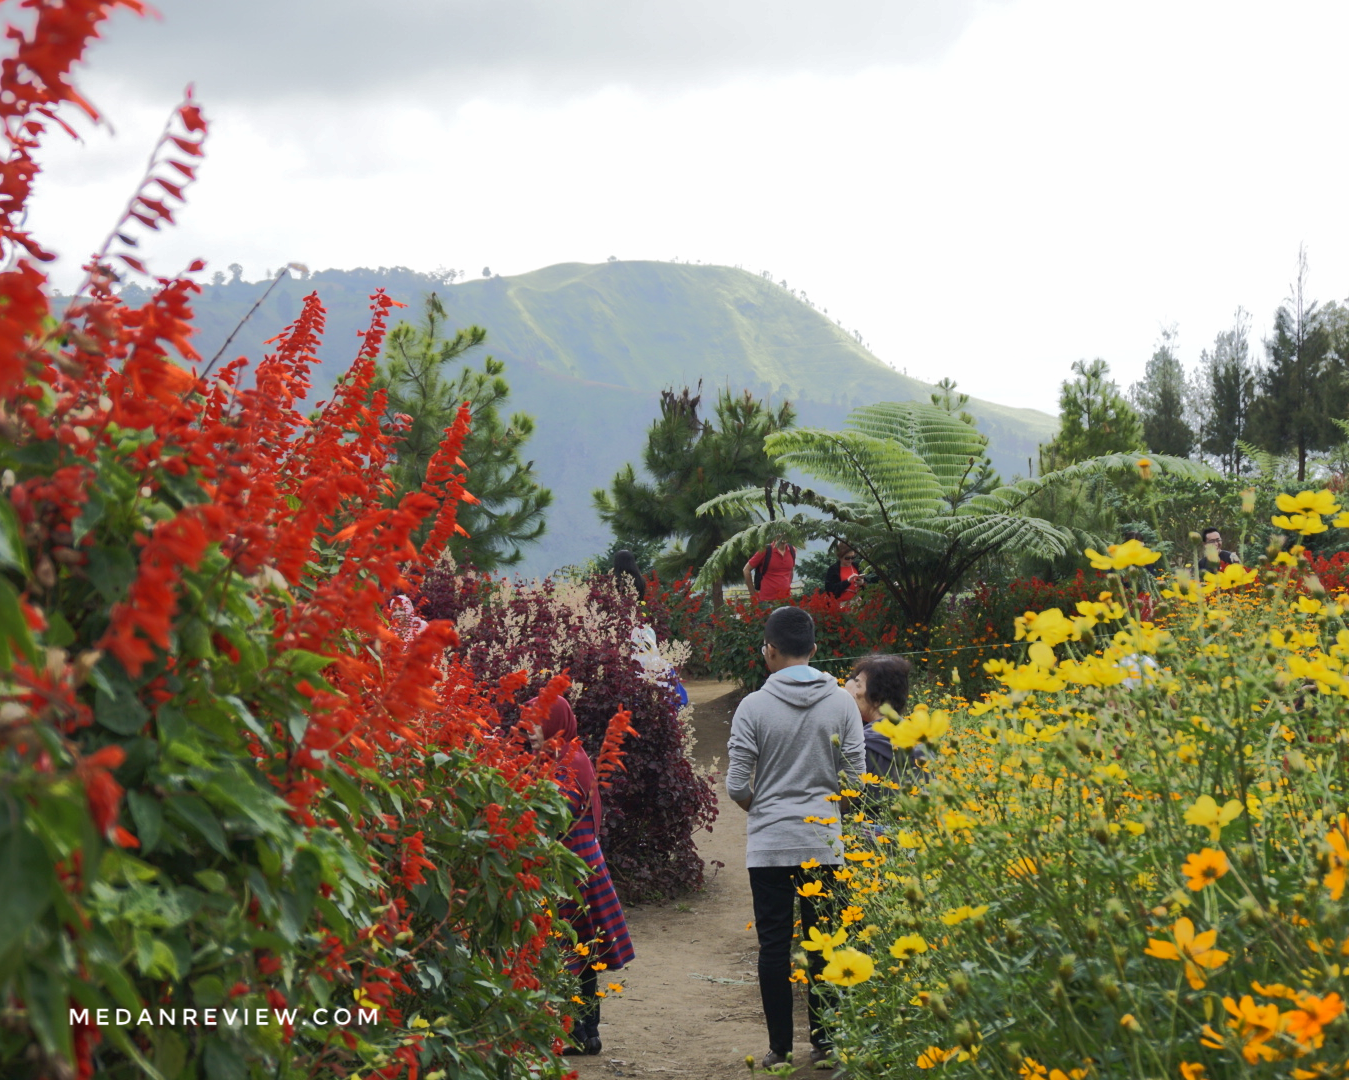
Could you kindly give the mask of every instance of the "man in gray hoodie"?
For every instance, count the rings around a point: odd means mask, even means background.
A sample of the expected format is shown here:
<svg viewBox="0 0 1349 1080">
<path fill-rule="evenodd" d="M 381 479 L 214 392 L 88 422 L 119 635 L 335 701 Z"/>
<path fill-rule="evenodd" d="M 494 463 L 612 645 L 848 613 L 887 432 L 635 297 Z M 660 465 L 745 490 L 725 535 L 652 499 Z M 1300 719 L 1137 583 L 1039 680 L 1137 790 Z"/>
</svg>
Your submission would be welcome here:
<svg viewBox="0 0 1349 1080">
<path fill-rule="evenodd" d="M 843 863 L 839 802 L 825 797 L 841 793 L 840 773 L 856 784 L 865 766 L 863 722 L 853 697 L 832 678 L 807 664 L 815 651 L 813 619 L 803 609 L 788 606 L 775 609 L 766 620 L 762 650 L 770 675 L 762 688 L 743 699 L 734 716 L 728 749 L 727 792 L 748 814 L 746 863 L 750 878 L 759 948 L 758 975 L 771 1047 L 763 1065 L 782 1063 L 793 1048 L 793 1026 L 790 968 L 795 900 L 807 882 L 821 882 L 825 894 L 840 886 L 831 871 Z M 813 1063 L 826 1067 L 831 1061 L 832 1047 L 813 982 L 825 964 L 819 952 L 811 952 L 808 1003 Z M 800 895 L 802 938 L 832 907 L 827 898 Z"/>
</svg>

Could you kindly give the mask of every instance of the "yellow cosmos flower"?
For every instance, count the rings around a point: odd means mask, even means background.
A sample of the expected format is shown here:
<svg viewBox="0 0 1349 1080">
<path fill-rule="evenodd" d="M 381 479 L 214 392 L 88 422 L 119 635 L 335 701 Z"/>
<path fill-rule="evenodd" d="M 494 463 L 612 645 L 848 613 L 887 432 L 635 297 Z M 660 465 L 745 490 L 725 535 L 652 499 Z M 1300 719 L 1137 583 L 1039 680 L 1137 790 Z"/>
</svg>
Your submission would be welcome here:
<svg viewBox="0 0 1349 1080">
<path fill-rule="evenodd" d="M 844 908 L 841 914 L 841 920 L 844 926 L 863 920 L 864 914 L 861 908 L 853 905 Z"/>
<path fill-rule="evenodd" d="M 1051 648 L 1067 640 L 1076 640 L 1080 638 L 1080 633 L 1074 623 L 1065 617 L 1060 608 L 1052 608 L 1039 613 L 1028 611 L 1015 619 L 1015 640 L 1042 641 Z"/>
<path fill-rule="evenodd" d="M 1198 854 L 1190 854 L 1182 867 L 1182 872 L 1186 875 L 1188 889 L 1198 892 L 1226 874 L 1230 868 L 1227 856 L 1221 851 L 1204 847 Z"/>
<path fill-rule="evenodd" d="M 1183 1080 L 1202 1080 L 1206 1067 L 1201 1063 L 1180 1062 L 1179 1069 Z"/>
<path fill-rule="evenodd" d="M 988 905 L 981 905 L 974 908 L 966 904 L 940 915 L 940 919 L 946 926 L 954 926 L 966 920 L 980 916 L 989 910 Z"/>
<path fill-rule="evenodd" d="M 874 963 L 869 955 L 850 947 L 834 950 L 830 961 L 819 975 L 820 979 L 840 986 L 852 986 L 865 981 L 871 977 L 874 971 Z"/>
<path fill-rule="evenodd" d="M 900 960 L 907 960 L 928 950 L 929 946 L 921 936 L 916 934 L 909 934 L 896 939 L 889 948 L 890 956 Z"/>
<path fill-rule="evenodd" d="M 1331 524 L 1336 528 L 1349 528 L 1349 511 L 1342 511 L 1332 520 Z"/>
<path fill-rule="evenodd" d="M 1023 857 L 1008 864 L 1007 873 L 1014 878 L 1022 878 L 1038 874 L 1040 870 L 1035 860 L 1029 857 Z"/>
<path fill-rule="evenodd" d="M 1091 561 L 1093 568 L 1100 570 L 1121 570 L 1131 566 L 1147 566 L 1157 561 L 1161 556 L 1159 552 L 1151 551 L 1138 540 L 1134 539 L 1117 545 L 1108 546 L 1106 554 L 1101 554 L 1092 549 L 1086 549 L 1085 553 Z"/>
<path fill-rule="evenodd" d="M 1257 580 L 1259 572 L 1255 569 L 1248 569 L 1237 563 L 1230 563 L 1218 573 L 1205 572 L 1203 576 L 1206 584 L 1206 592 L 1215 589 L 1226 590 L 1250 584 Z"/>
<path fill-rule="evenodd" d="M 1320 600 L 1309 596 L 1302 595 L 1291 605 L 1291 609 L 1299 613 L 1313 615 L 1319 613 L 1323 610 L 1323 605 Z"/>
<path fill-rule="evenodd" d="M 813 881 L 805 883 L 797 889 L 798 894 L 807 898 L 823 896 L 823 884 L 817 881 Z"/>
<path fill-rule="evenodd" d="M 846 930 L 841 929 L 832 934 L 822 933 L 817 925 L 809 928 L 808 940 L 803 940 L 801 944 L 804 950 L 814 952 L 818 951 L 825 959 L 829 959 L 833 954 L 835 949 L 843 944 L 847 938 Z"/>
<path fill-rule="evenodd" d="M 949 730 L 949 713 L 941 710 L 932 711 L 924 704 L 918 704 L 913 710 L 910 716 L 897 723 L 898 715 L 890 705 L 884 705 L 880 708 L 886 719 L 873 723 L 873 730 L 889 739 L 893 747 L 900 749 L 911 749 L 920 743 L 931 745 Z"/>
<path fill-rule="evenodd" d="M 1235 799 L 1230 800 L 1220 808 L 1211 796 L 1203 795 L 1184 813 L 1184 819 L 1188 824 L 1208 827 L 1211 841 L 1217 842 L 1222 828 L 1240 815 L 1243 811 L 1242 803 Z"/>
<path fill-rule="evenodd" d="M 1204 971 L 1217 969 L 1230 958 L 1230 954 L 1215 948 L 1217 929 L 1211 929 L 1196 936 L 1193 922 L 1187 917 L 1181 917 L 1172 927 L 1173 943 L 1150 938 L 1145 954 L 1159 959 L 1183 961 L 1186 977 L 1192 989 L 1202 989 L 1205 984 Z"/>
<path fill-rule="evenodd" d="M 811 858 L 801 863 L 800 865 L 802 869 L 811 869 L 819 867 L 821 865 L 817 859 Z"/>
<path fill-rule="evenodd" d="M 1250 995 L 1244 995 L 1239 1002 L 1229 997 L 1223 997 L 1224 1008 L 1230 1015 L 1227 1025 L 1234 1033 L 1244 1059 L 1249 1064 L 1275 1060 L 1281 1056 L 1279 1051 L 1266 1044 L 1279 1033 L 1281 1022 L 1277 1004 L 1257 1005 Z M 1205 1025 L 1201 1044 L 1213 1048 L 1224 1048 L 1225 1044 L 1221 1036 Z"/>
<path fill-rule="evenodd" d="M 1297 514 L 1327 516 L 1335 513 L 1342 508 L 1336 503 L 1334 494 L 1328 488 L 1315 492 L 1306 489 L 1296 495 L 1280 494 L 1276 499 L 1276 507 L 1286 514 Z"/>
<path fill-rule="evenodd" d="M 939 1066 L 952 1057 L 957 1055 L 959 1047 L 946 1050 L 936 1046 L 932 1046 L 918 1056 L 916 1064 L 919 1069 L 931 1069 Z"/>
<path fill-rule="evenodd" d="M 1319 516 L 1315 515 L 1295 514 L 1291 515 L 1275 515 L 1271 520 L 1275 526 L 1288 532 L 1295 532 L 1305 536 L 1317 534 L 1324 531 L 1328 528 Z"/>
</svg>

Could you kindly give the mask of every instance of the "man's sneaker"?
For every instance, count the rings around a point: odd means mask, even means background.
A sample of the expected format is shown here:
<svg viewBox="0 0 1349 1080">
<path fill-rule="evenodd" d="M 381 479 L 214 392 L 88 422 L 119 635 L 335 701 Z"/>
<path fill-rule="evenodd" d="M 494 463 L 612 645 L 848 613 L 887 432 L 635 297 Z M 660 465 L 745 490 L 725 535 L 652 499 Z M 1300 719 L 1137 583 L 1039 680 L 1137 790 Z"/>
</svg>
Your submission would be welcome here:
<svg viewBox="0 0 1349 1080">
<path fill-rule="evenodd" d="M 770 1067 L 779 1065 L 789 1063 L 791 1059 L 791 1054 L 780 1054 L 774 1051 L 770 1050 L 759 1063 L 762 1067 Z"/>
<path fill-rule="evenodd" d="M 813 1047 L 811 1053 L 811 1058 L 812 1066 L 817 1069 L 832 1069 L 837 1065 L 834 1056 L 834 1052 L 832 1048 L 825 1048 Z"/>
</svg>

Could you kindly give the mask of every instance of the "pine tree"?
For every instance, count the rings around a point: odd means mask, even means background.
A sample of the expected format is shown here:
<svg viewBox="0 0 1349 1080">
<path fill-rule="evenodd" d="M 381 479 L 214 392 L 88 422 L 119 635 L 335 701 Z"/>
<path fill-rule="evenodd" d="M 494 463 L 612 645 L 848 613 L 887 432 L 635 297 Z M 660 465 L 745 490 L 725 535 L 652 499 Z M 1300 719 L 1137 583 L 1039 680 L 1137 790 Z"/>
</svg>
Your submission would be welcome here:
<svg viewBox="0 0 1349 1080">
<path fill-rule="evenodd" d="M 1201 370 L 1207 402 L 1207 424 L 1202 435 L 1202 450 L 1217 459 L 1223 471 L 1230 476 L 1239 475 L 1244 457 L 1240 442 L 1250 439 L 1251 411 L 1256 391 L 1256 371 L 1250 357 L 1249 340 L 1249 315 L 1239 307 L 1232 327 L 1216 336 L 1212 352 L 1205 350 L 1201 355 Z"/>
<path fill-rule="evenodd" d="M 1059 402 L 1061 427 L 1054 440 L 1041 450 L 1041 472 L 1104 455 L 1144 449 L 1145 443 L 1142 426 L 1138 416 L 1109 375 L 1108 363 L 1099 358 L 1089 363 L 1084 360 L 1075 361 L 1071 368 L 1077 378 L 1063 381 Z"/>
<path fill-rule="evenodd" d="M 746 392 L 737 396 L 726 390 L 719 392 L 714 410 L 715 422 L 699 417 L 701 397 L 686 387 L 680 392 L 662 391 L 659 416 L 650 428 L 642 462 L 651 480 L 640 479 L 631 463 L 618 472 L 609 489 L 593 492 L 595 509 L 616 535 L 676 542 L 654 562 L 659 574 L 672 576 L 700 567 L 721 544 L 748 524 L 748 516 L 697 515 L 698 506 L 714 497 L 749 486 L 762 487 L 783 474 L 764 451 L 764 440 L 771 434 L 792 427 L 796 417 L 791 404 L 785 402 L 775 409 Z M 722 603 L 722 578 L 711 586 L 715 606 Z"/>
<path fill-rule="evenodd" d="M 1194 446 L 1194 432 L 1186 421 L 1186 381 L 1184 369 L 1175 354 L 1176 330 L 1174 326 L 1163 330 L 1162 337 L 1145 369 L 1144 378 L 1132 386 L 1130 396 L 1142 423 L 1145 444 L 1151 452 L 1187 458 Z"/>
<path fill-rule="evenodd" d="M 1252 428 L 1256 445 L 1273 454 L 1296 454 L 1298 483 L 1305 480 L 1308 453 L 1326 449 L 1342 441 L 1342 434 L 1331 418 L 1344 414 L 1345 386 L 1343 364 L 1333 353 L 1331 333 L 1316 304 L 1306 297 L 1307 262 L 1305 248 L 1299 252 L 1298 273 L 1287 300 L 1275 313 L 1273 335 L 1265 341 L 1267 361 L 1259 380 L 1260 393 L 1252 411 Z"/>
<path fill-rule="evenodd" d="M 485 342 L 486 331 L 475 325 L 456 331 L 452 338 L 446 336 L 446 311 L 434 291 L 426 299 L 423 320 L 418 324 L 400 323 L 389 334 L 373 388 L 387 390 L 386 416 L 392 424 L 400 414 L 412 420 L 396 444 L 397 460 L 391 471 L 394 502 L 404 492 L 421 488 L 429 461 L 446 427 L 451 425 L 462 402 L 469 402 L 473 416 L 461 456 L 467 468 L 466 488 L 479 502 L 460 504 L 458 520 L 469 535 L 453 537 L 448 548 L 456 560 L 488 573 L 520 562 L 523 546 L 544 535 L 546 512 L 553 494 L 539 483 L 531 462 L 521 462 L 521 452 L 534 430 L 534 419 L 519 411 L 503 422 L 499 411 L 511 394 L 502 362 L 487 355 L 479 371 L 462 359 L 465 353 Z"/>
</svg>

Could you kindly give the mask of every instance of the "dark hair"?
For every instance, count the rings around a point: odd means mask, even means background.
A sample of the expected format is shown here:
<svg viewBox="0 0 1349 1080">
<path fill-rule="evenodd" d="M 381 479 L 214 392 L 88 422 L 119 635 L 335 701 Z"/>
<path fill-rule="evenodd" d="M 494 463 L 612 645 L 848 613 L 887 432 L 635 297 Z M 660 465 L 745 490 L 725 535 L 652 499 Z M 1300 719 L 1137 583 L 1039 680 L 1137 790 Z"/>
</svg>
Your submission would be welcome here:
<svg viewBox="0 0 1349 1080">
<path fill-rule="evenodd" d="M 852 675 L 866 675 L 866 698 L 874 705 L 888 704 L 901 714 L 906 710 L 910 675 L 912 668 L 910 661 L 903 657 L 885 654 L 874 654 L 863 659 L 855 665 Z"/>
<path fill-rule="evenodd" d="M 1136 540 L 1143 543 L 1144 538 L 1140 532 L 1136 530 L 1127 530 L 1122 533 L 1122 536 L 1125 541 Z"/>
<path fill-rule="evenodd" d="M 1210 533 L 1217 532 L 1221 535 L 1221 530 L 1216 526 L 1211 525 L 1203 528 L 1200 534 L 1201 540 L 1206 540 L 1206 538 Z"/>
<path fill-rule="evenodd" d="M 858 550 L 845 538 L 835 538 L 830 545 L 830 550 L 837 555 L 839 551 L 840 546 L 845 546 L 856 555 Z"/>
<path fill-rule="evenodd" d="M 815 628 L 813 619 L 804 609 L 792 606 L 781 606 L 772 611 L 765 622 L 764 631 L 765 643 L 774 646 L 785 656 L 791 658 L 801 658 L 811 655 L 815 642 Z"/>
<path fill-rule="evenodd" d="M 635 557 L 629 549 L 620 549 L 613 555 L 613 564 L 615 573 L 619 580 L 627 578 L 637 594 L 638 601 L 645 598 L 646 582 L 638 567 Z"/>
</svg>

